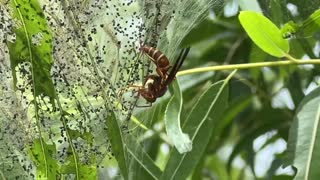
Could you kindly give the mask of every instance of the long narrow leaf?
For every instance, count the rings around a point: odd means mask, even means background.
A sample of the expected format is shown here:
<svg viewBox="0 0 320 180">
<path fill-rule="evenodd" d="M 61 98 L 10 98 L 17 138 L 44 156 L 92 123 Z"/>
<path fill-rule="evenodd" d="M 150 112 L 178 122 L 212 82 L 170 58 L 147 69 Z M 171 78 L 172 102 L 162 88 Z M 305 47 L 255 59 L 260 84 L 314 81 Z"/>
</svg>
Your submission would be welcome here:
<svg viewBox="0 0 320 180">
<path fill-rule="evenodd" d="M 296 175 L 295 179 L 318 179 L 320 176 L 319 165 L 320 167 L 320 143 L 319 139 L 320 135 L 319 127 L 320 115 L 320 88 L 317 88 L 303 99 L 298 108 L 295 116 L 294 121 L 290 129 L 288 145 L 289 159 L 292 165 L 296 167 L 298 171 Z"/>
<path fill-rule="evenodd" d="M 28 150 L 31 157 L 31 158 L 36 165 L 37 169 L 36 176 L 37 179 L 41 179 L 45 178 L 52 179 L 56 179 L 58 170 L 58 163 L 52 156 L 56 151 L 55 147 L 54 145 L 42 144 L 44 140 L 37 139 L 39 140 L 35 140 Z"/>
<path fill-rule="evenodd" d="M 162 173 L 160 169 L 156 166 L 154 162 L 149 156 L 143 149 L 139 143 L 130 135 L 128 135 L 127 138 L 126 149 L 131 158 L 134 158 L 132 159 L 138 163 L 135 164 L 137 164 L 145 171 L 154 179 L 160 179 L 160 177 Z M 132 173 L 136 174 L 136 172 L 131 172 L 132 175 Z M 137 178 L 141 179 L 138 177 L 137 177 Z"/>
<path fill-rule="evenodd" d="M 120 169 L 124 178 L 124 179 L 128 179 L 128 170 L 126 162 L 126 157 L 123 145 L 124 144 L 123 139 L 122 133 L 116 118 L 113 112 L 109 112 L 111 113 L 109 117 L 107 118 L 106 123 L 108 128 L 107 133 L 111 143 L 112 151 L 113 152 L 118 163 Z"/>
<path fill-rule="evenodd" d="M 320 10 L 317 10 L 309 16 L 303 23 L 302 27 L 304 30 L 304 32 L 306 36 L 313 35 L 311 34 L 319 30 L 320 24 Z"/>
<path fill-rule="evenodd" d="M 174 145 L 177 149 L 179 153 L 183 153 L 191 151 L 192 147 L 192 143 L 188 135 L 188 134 L 183 133 L 180 126 L 180 115 L 182 108 L 183 103 L 182 96 L 178 82 L 175 81 L 173 84 L 173 88 L 174 94 L 169 101 L 168 105 L 167 106 L 165 116 L 165 120 L 166 130 L 169 137 L 173 142 Z"/>
<path fill-rule="evenodd" d="M 16 82 L 16 67 L 20 63 L 25 62 L 31 63 L 34 91 L 35 96 L 42 94 L 46 95 L 53 99 L 54 95 L 54 88 L 52 78 L 51 80 L 50 70 L 53 63 L 52 54 L 52 36 L 46 20 L 44 17 L 42 10 L 38 2 L 34 0 L 29 1 L 21 0 L 11 0 L 11 5 L 15 11 L 14 10 L 14 15 L 18 20 L 20 26 L 14 30 L 16 35 L 16 38 L 14 42 L 9 42 L 8 44 L 13 77 L 15 78 L 14 84 Z"/>
<path fill-rule="evenodd" d="M 34 156 L 33 160 L 37 167 L 37 178 L 56 178 L 56 161 L 52 159 L 53 154 L 48 152 L 53 152 L 54 146 L 47 145 L 42 136 L 41 132 L 38 101 L 36 100 L 37 96 L 42 95 L 48 96 L 52 103 L 55 96 L 53 82 L 51 78 L 50 71 L 53 62 L 52 55 L 52 36 L 41 8 L 38 1 L 32 0 L 28 1 L 24 0 L 13 0 L 9 2 L 12 9 L 11 14 L 16 19 L 18 26 L 14 27 L 15 39 L 8 43 L 10 58 L 10 62 L 13 78 L 14 88 L 17 89 L 17 77 L 18 71 L 28 72 L 29 76 L 25 75 L 30 83 L 32 90 L 33 99 L 32 103 L 34 107 L 35 117 L 38 130 L 41 137 L 34 141 L 32 146 L 29 150 L 29 155 Z M 30 71 L 28 70 L 28 66 L 30 66 Z"/>
<path fill-rule="evenodd" d="M 173 149 L 171 153 L 163 174 L 161 178 L 164 180 L 182 179 L 186 179 L 193 169 L 198 163 L 201 157 L 205 150 L 217 122 L 220 118 L 227 106 L 228 94 L 228 89 L 227 85 L 230 79 L 235 72 L 235 70 L 226 80 L 218 82 L 209 87 L 207 91 L 202 95 L 190 113 L 183 127 L 184 131 L 189 134 L 193 142 L 193 148 L 189 153 L 180 154 L 177 150 Z"/>
</svg>

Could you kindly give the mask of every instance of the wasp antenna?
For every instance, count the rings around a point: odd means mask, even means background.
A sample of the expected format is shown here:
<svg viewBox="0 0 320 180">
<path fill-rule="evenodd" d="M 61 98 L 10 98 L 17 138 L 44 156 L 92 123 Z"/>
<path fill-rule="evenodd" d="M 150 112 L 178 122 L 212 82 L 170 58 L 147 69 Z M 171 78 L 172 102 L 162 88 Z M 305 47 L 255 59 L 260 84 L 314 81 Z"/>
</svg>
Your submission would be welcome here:
<svg viewBox="0 0 320 180">
<path fill-rule="evenodd" d="M 178 71 L 181 67 L 189 52 L 190 48 L 190 47 L 186 48 L 182 50 L 182 56 L 178 58 L 180 58 L 178 68 L 177 67 Z"/>
<path fill-rule="evenodd" d="M 177 74 L 177 72 L 181 67 L 183 63 L 186 58 L 187 54 L 188 55 L 190 48 L 189 46 L 188 48 L 186 48 L 182 49 L 180 54 L 177 60 L 176 72 Z"/>
<path fill-rule="evenodd" d="M 174 79 L 176 74 L 181 67 L 185 59 L 189 52 L 190 48 L 189 46 L 188 48 L 186 48 L 182 49 L 173 67 L 172 68 L 172 69 L 169 74 L 167 79 L 166 82 L 168 84 Z"/>
</svg>

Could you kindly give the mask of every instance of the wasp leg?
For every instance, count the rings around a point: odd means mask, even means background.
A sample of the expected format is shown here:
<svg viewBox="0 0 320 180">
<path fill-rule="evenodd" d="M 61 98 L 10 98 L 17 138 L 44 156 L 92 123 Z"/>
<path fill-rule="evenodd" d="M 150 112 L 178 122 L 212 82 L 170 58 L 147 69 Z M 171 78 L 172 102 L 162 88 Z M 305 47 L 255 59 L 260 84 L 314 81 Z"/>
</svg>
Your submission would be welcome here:
<svg viewBox="0 0 320 180">
<path fill-rule="evenodd" d="M 144 87 L 145 86 L 139 85 L 130 85 L 126 87 L 124 87 L 118 90 L 117 96 L 118 98 L 123 97 L 121 96 L 131 88 L 133 88 L 140 89 Z"/>
</svg>

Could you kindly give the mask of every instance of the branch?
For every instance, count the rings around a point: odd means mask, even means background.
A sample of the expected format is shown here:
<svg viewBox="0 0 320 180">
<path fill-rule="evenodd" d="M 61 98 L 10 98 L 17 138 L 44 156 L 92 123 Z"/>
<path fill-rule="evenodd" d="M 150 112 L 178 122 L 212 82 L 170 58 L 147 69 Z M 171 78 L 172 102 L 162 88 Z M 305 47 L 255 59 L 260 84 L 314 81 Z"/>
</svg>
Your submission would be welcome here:
<svg viewBox="0 0 320 180">
<path fill-rule="evenodd" d="M 214 71 L 228 70 L 239 69 L 245 69 L 263 67 L 282 66 L 291 65 L 295 65 L 314 64 L 320 64 L 320 59 L 312 59 L 310 60 L 304 60 L 294 61 L 290 60 L 271 62 L 261 62 L 255 63 L 237 64 L 225 65 L 221 65 L 206 67 L 197 68 L 180 71 L 177 74 L 177 76 L 179 76 L 197 73 L 203 72 Z"/>
</svg>

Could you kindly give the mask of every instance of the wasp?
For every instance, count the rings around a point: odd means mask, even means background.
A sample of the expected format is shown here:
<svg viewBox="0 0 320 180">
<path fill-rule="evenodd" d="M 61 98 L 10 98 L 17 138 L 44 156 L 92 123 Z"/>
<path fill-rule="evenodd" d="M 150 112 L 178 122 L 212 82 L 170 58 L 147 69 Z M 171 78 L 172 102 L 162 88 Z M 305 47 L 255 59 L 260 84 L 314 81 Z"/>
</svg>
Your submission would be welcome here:
<svg viewBox="0 0 320 180">
<path fill-rule="evenodd" d="M 181 67 L 190 49 L 191 48 L 182 49 L 178 57 L 173 66 L 171 66 L 169 61 L 167 57 L 160 51 L 152 47 L 144 46 L 143 45 L 140 49 L 145 53 L 146 53 L 151 61 L 155 63 L 156 67 L 156 70 L 157 74 L 152 74 L 147 76 L 142 86 L 136 86 L 132 85 L 131 87 L 134 87 L 139 88 L 138 91 L 138 95 L 143 97 L 147 101 L 151 103 L 155 102 L 157 98 L 162 97 L 166 92 L 168 88 L 168 86 L 175 78 L 176 74 Z M 169 69 L 171 69 L 169 73 L 168 72 Z"/>
<path fill-rule="evenodd" d="M 161 78 L 164 79 L 166 78 L 167 74 L 168 71 L 171 67 L 170 63 L 168 59 L 162 52 L 157 49 L 153 47 L 147 46 L 143 46 L 139 49 L 146 54 L 149 58 L 156 66 L 156 71 Z"/>
</svg>

